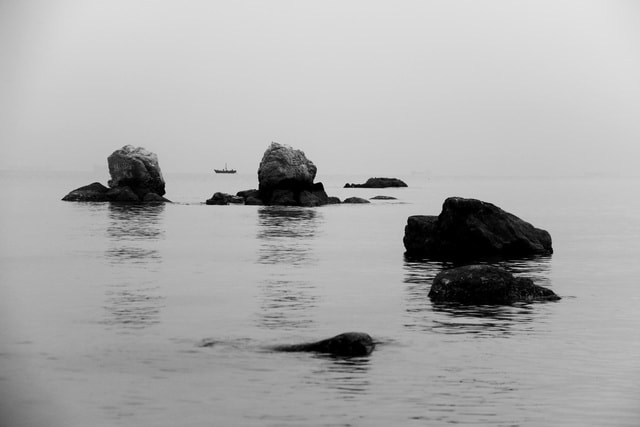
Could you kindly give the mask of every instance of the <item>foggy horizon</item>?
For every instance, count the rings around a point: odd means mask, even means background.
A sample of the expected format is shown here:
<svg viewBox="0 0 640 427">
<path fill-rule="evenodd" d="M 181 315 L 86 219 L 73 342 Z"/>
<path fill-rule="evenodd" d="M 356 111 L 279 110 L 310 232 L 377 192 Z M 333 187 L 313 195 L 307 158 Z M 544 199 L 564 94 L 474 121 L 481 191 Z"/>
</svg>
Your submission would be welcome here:
<svg viewBox="0 0 640 427">
<path fill-rule="evenodd" d="M 0 160 L 0 170 L 30 170 L 91 171 L 102 167 L 107 177 L 106 157 L 126 144 L 141 146 L 157 154 L 163 173 L 210 173 L 226 164 L 242 173 L 256 173 L 261 157 L 272 140 L 301 150 L 318 166 L 318 177 L 328 174 L 470 176 L 580 176 L 588 173 L 635 177 L 640 150 L 640 5 L 631 1 L 447 2 L 332 1 L 318 2 L 274 1 L 203 2 L 143 1 L 85 2 L 30 0 L 0 3 L 0 139 L 6 149 Z"/>
</svg>

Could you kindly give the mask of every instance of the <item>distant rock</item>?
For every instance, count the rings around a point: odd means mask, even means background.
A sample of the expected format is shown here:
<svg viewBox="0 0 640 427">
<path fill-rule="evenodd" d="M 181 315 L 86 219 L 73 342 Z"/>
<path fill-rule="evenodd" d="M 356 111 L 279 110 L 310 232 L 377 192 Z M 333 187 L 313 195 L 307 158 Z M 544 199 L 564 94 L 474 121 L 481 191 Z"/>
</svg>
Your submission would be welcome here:
<svg viewBox="0 0 640 427">
<path fill-rule="evenodd" d="M 215 192 L 212 197 L 204 202 L 208 205 L 219 205 L 240 204 L 244 204 L 245 202 L 243 198 L 239 196 L 220 192 Z"/>
<path fill-rule="evenodd" d="M 487 265 L 469 265 L 441 271 L 434 279 L 428 297 L 435 302 L 456 302 L 464 304 L 512 304 L 518 302 L 552 301 L 561 299 L 554 292 L 547 288 L 534 284 L 530 278 L 516 277 L 504 269 Z"/>
<path fill-rule="evenodd" d="M 151 192 L 163 197 L 165 193 L 165 183 L 159 165 L 157 155 L 141 147 L 135 147 L 131 145 L 127 145 L 122 148 L 113 152 L 108 158 L 108 165 L 111 178 L 107 185 L 112 188 L 129 186 L 141 199 L 147 193 Z"/>
<path fill-rule="evenodd" d="M 363 198 L 355 197 L 350 197 L 341 202 L 344 204 L 366 204 L 371 203 L 370 201 Z"/>
<path fill-rule="evenodd" d="M 395 197 L 390 196 L 378 195 L 379 196 L 372 197 L 371 200 L 397 200 L 397 198 Z"/>
<path fill-rule="evenodd" d="M 368 334 L 360 332 L 348 332 L 318 342 L 288 345 L 283 345 L 272 348 L 277 351 L 290 352 L 313 352 L 329 354 L 336 356 L 348 357 L 365 356 L 370 354 L 375 347 L 374 341 Z"/>
<path fill-rule="evenodd" d="M 407 187 L 407 184 L 401 180 L 397 178 L 386 178 L 377 177 L 373 178 L 369 178 L 364 184 L 358 184 L 348 183 L 344 185 L 344 188 L 376 188 L 399 187 Z"/>
<path fill-rule="evenodd" d="M 551 237 L 547 231 L 533 227 L 532 225 L 490 203 L 474 199 L 452 197 L 445 200 L 442 211 L 439 216 L 416 215 L 408 218 L 403 241 L 408 255 L 417 255 L 443 259 L 470 259 L 495 256 L 506 257 L 518 257 L 536 255 L 548 255 L 553 252 Z"/>
<path fill-rule="evenodd" d="M 272 142 L 264 154 L 258 170 L 259 192 L 259 199 L 268 205 L 283 205 L 318 206 L 330 203 L 322 183 L 314 183 L 317 170 L 316 166 L 306 156 L 303 151 L 287 146 Z"/>
<path fill-rule="evenodd" d="M 107 202 L 170 202 L 162 196 L 165 194 L 165 183 L 155 154 L 143 148 L 127 145 L 111 154 L 107 159 L 111 178 L 108 183 L 109 188 L 97 182 L 75 189 L 61 199 L 67 201 Z"/>
</svg>

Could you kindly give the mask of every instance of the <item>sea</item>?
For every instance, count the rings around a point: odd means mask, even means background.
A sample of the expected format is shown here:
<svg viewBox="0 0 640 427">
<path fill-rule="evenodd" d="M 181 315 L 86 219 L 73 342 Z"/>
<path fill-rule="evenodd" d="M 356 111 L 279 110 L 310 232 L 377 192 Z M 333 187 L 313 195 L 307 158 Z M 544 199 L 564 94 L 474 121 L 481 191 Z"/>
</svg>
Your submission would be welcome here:
<svg viewBox="0 0 640 427">
<path fill-rule="evenodd" d="M 146 205 L 65 202 L 60 199 L 71 190 L 97 180 L 105 184 L 108 176 L 91 172 L 0 172 L 0 423 L 3 427 L 40 426 L 484 426 L 640 426 L 640 179 L 592 175 L 577 177 L 444 177 L 415 174 L 395 176 L 407 182 L 408 188 L 366 189 L 342 188 L 346 182 L 365 182 L 367 175 L 318 175 L 328 194 L 339 198 L 389 196 L 396 199 L 309 208 L 250 206 L 208 206 L 203 203 L 217 191 L 232 193 L 257 187 L 257 174 L 165 174 L 168 204 Z M 451 265 L 433 260 L 406 258 L 402 240 L 409 215 L 439 215 L 444 200 L 452 195 L 488 201 L 552 234 L 553 256 L 494 262 L 520 276 L 529 277 L 563 297 L 556 302 L 491 306 L 434 305 L 427 296 L 435 274 Z M 367 332 L 378 344 L 367 357 L 341 358 L 311 353 L 280 353 L 273 346 L 314 341 L 350 331 Z"/>
</svg>

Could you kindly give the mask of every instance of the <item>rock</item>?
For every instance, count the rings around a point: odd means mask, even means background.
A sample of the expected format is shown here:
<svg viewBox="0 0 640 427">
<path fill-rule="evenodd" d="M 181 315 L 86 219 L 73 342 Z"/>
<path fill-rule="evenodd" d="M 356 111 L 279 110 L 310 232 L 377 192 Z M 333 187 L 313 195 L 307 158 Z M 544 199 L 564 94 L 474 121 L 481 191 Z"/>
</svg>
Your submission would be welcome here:
<svg viewBox="0 0 640 427">
<path fill-rule="evenodd" d="M 312 187 L 317 170 L 316 166 L 307 158 L 303 151 L 291 148 L 291 147 L 272 142 L 264 154 L 258 170 L 258 176 L 260 191 L 271 189 L 289 189 L 296 190 Z"/>
<path fill-rule="evenodd" d="M 165 194 L 165 183 L 158 162 L 157 155 L 141 147 L 134 147 L 131 145 L 127 145 L 122 148 L 113 152 L 108 158 L 108 163 L 111 179 L 107 184 L 112 188 L 129 186 L 141 199 L 149 192 L 162 196 Z"/>
<path fill-rule="evenodd" d="M 95 181 L 94 183 L 78 188 L 72 191 L 62 198 L 62 200 L 67 201 L 78 201 L 101 202 L 108 201 L 106 194 L 109 190 L 107 187 Z"/>
<path fill-rule="evenodd" d="M 370 201 L 362 198 L 356 197 L 350 197 L 346 199 L 341 203 L 348 204 L 364 204 L 371 203 Z"/>
<path fill-rule="evenodd" d="M 208 205 L 219 205 L 240 204 L 244 204 L 245 201 L 242 197 L 220 192 L 215 192 L 212 197 L 204 202 Z"/>
<path fill-rule="evenodd" d="M 397 198 L 389 196 L 380 195 L 378 196 L 372 197 L 371 200 L 397 200 Z"/>
<path fill-rule="evenodd" d="M 251 190 L 238 191 L 236 195 L 244 200 L 244 205 L 262 205 L 264 204 L 260 197 L 259 191 L 256 189 L 249 189 Z"/>
<path fill-rule="evenodd" d="M 333 196 L 329 196 L 327 202 L 327 204 L 341 204 L 341 200 L 337 197 Z"/>
<path fill-rule="evenodd" d="M 553 253 L 551 238 L 548 232 L 534 227 L 530 224 L 490 203 L 474 199 L 452 197 L 445 200 L 442 211 L 439 216 L 416 215 L 408 218 L 403 241 L 408 255 L 417 255 L 443 259 L 464 259 L 484 257 L 519 257 L 537 255 L 548 255 Z"/>
<path fill-rule="evenodd" d="M 466 304 L 512 304 L 518 302 L 549 301 L 560 300 L 559 296 L 549 289 L 535 284 L 530 278 L 516 277 L 504 269 L 487 265 L 469 265 L 442 271 L 435 277 L 430 291 L 428 295 L 431 300 L 437 302 L 456 302 Z"/>
<path fill-rule="evenodd" d="M 369 178 L 364 184 L 357 184 L 349 183 L 345 184 L 344 188 L 376 188 L 399 187 L 407 187 L 407 184 L 401 180 L 396 178 L 384 178 L 377 177 L 373 178 Z"/>
<path fill-rule="evenodd" d="M 67 201 L 116 202 L 146 202 L 153 203 L 170 201 L 162 197 L 165 193 L 165 184 L 158 163 L 157 156 L 144 148 L 127 145 L 111 154 L 108 158 L 108 163 L 111 179 L 108 183 L 110 188 L 96 182 L 74 190 L 61 199 Z"/>
<path fill-rule="evenodd" d="M 316 342 L 300 344 L 276 346 L 273 350 L 287 352 L 311 352 L 324 353 L 333 355 L 346 357 L 363 356 L 369 355 L 376 346 L 372 339 L 368 334 L 360 332 L 347 332 L 328 339 Z"/>
<path fill-rule="evenodd" d="M 258 170 L 259 190 L 259 199 L 268 205 L 320 206 L 328 203 L 328 197 L 321 183 L 313 183 L 318 168 L 306 156 L 301 150 L 297 150 L 285 145 L 272 142 L 264 154 Z"/>
</svg>

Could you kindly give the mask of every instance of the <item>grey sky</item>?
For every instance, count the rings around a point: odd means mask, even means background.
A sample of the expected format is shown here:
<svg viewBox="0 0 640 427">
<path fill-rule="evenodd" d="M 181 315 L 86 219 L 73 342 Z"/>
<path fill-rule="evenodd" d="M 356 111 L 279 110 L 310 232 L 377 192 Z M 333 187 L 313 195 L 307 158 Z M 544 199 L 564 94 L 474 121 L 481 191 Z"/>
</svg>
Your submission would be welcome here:
<svg viewBox="0 0 640 427">
<path fill-rule="evenodd" d="M 1 0 L 0 7 L 0 138 L 4 146 L 0 169 L 86 169 L 105 166 L 108 154 L 125 144 L 141 145 L 158 154 L 163 172 L 209 172 L 227 162 L 242 172 L 255 172 L 262 154 L 272 140 L 304 150 L 322 173 L 402 174 L 428 171 L 435 174 L 478 174 L 559 175 L 604 172 L 636 175 L 640 156 L 640 1 L 540 1 L 375 1 L 109 0 Z"/>
</svg>

